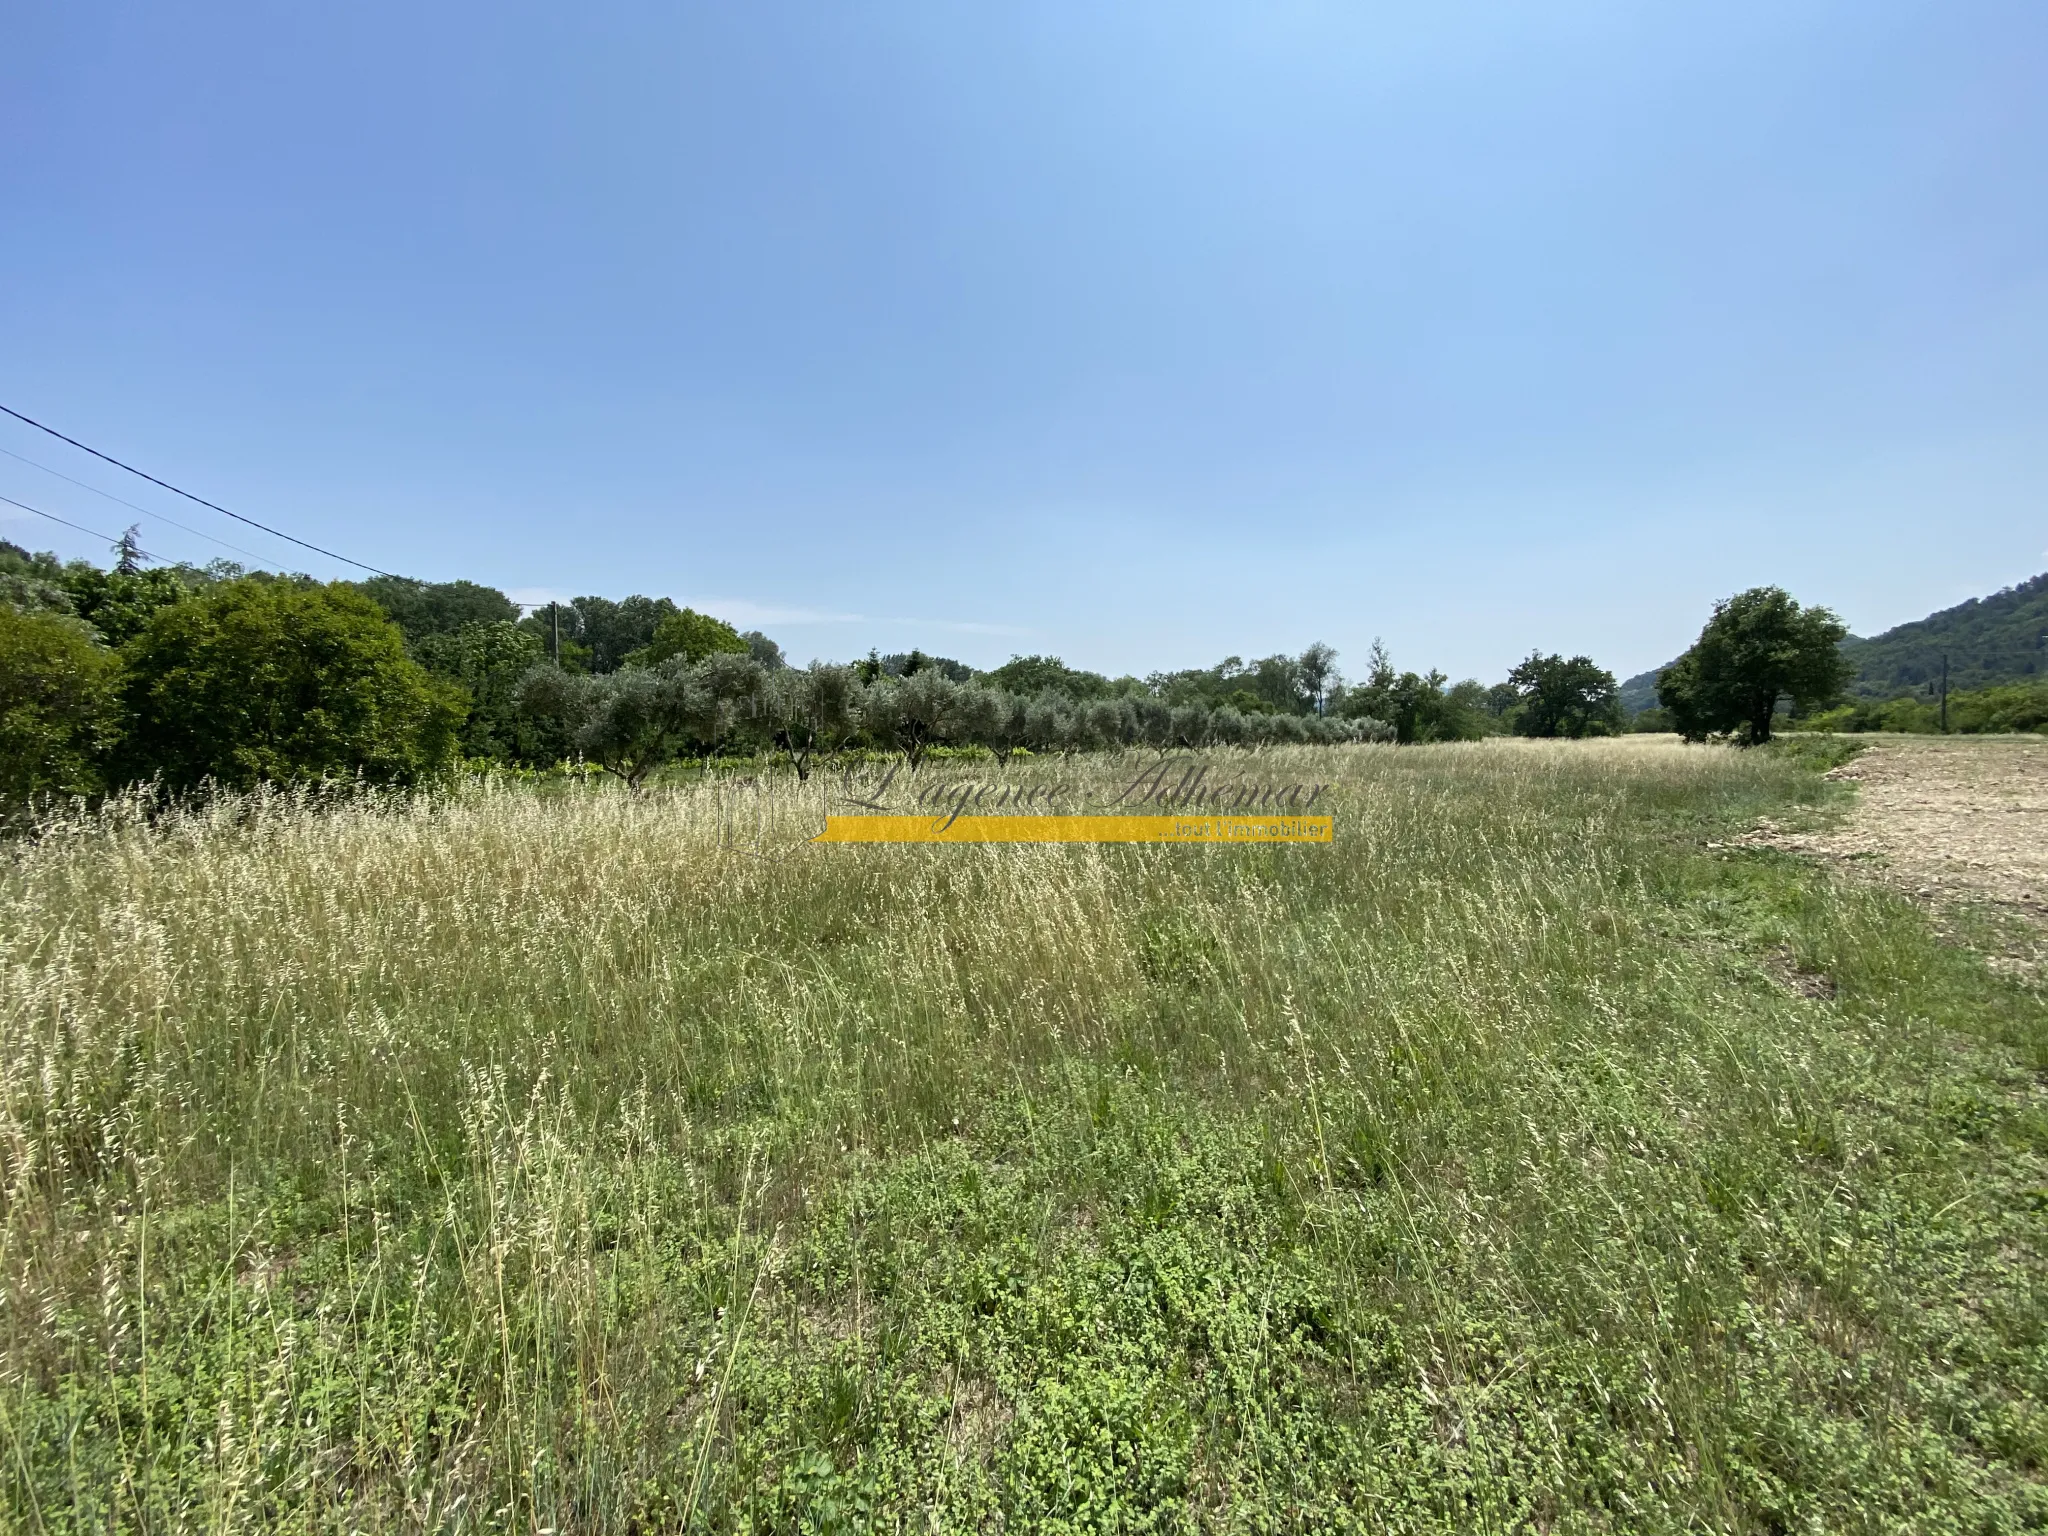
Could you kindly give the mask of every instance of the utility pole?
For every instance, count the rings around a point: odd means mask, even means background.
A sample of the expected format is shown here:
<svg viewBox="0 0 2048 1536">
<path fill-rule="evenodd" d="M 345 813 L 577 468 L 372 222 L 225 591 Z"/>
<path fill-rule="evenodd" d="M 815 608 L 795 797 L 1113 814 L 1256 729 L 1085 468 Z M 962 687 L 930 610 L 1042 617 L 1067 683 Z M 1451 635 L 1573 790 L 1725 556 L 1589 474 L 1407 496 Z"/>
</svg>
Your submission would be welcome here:
<svg viewBox="0 0 2048 1536">
<path fill-rule="evenodd" d="M 558 671 L 560 664 L 559 602 L 550 601 L 551 629 L 551 645 L 553 662 Z M 1945 721 L 1945 703 L 1944 705 L 1944 723 Z"/>
<path fill-rule="evenodd" d="M 1940 691 L 1940 734 L 1948 735 L 1948 656 L 1943 652 Z"/>
</svg>

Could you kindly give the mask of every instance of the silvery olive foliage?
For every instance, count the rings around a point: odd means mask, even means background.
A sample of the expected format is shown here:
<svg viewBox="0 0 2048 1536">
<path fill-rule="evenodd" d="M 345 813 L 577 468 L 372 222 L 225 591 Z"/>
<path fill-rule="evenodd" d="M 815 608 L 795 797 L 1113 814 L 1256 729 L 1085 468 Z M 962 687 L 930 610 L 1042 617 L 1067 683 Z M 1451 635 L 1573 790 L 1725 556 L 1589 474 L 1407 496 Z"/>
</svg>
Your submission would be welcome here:
<svg viewBox="0 0 2048 1536">
<path fill-rule="evenodd" d="M 1005 757 L 1022 747 L 1040 755 L 1146 747 L 1162 752 L 1213 746 L 1393 741 L 1393 728 L 1370 718 L 1260 714 L 1123 696 L 1076 701 L 1049 690 L 1027 699 L 979 682 L 959 682 L 934 667 L 899 677 L 883 671 L 864 681 L 855 667 L 820 662 L 805 668 L 766 665 L 752 653 L 719 652 L 688 664 L 681 658 L 599 675 L 572 674 L 544 664 L 527 674 L 517 693 L 519 709 L 560 729 L 579 755 L 637 788 L 663 764 L 688 755 L 767 750 L 787 751 L 800 777 L 807 777 L 818 755 L 858 744 L 901 753 L 913 769 L 937 746 L 981 746 Z"/>
<path fill-rule="evenodd" d="M 518 702 L 523 711 L 562 726 L 577 753 L 636 788 L 694 740 L 716 730 L 718 714 L 713 698 L 686 671 L 664 666 L 599 674 L 573 674 L 545 664 L 530 671 L 519 687 Z"/>
<path fill-rule="evenodd" d="M 773 744 L 788 752 L 800 779 L 807 779 L 812 758 L 819 751 L 831 752 L 846 744 L 862 724 L 861 691 L 856 670 L 848 665 L 814 662 L 807 668 L 780 667 L 769 674 L 764 695 Z"/>
</svg>

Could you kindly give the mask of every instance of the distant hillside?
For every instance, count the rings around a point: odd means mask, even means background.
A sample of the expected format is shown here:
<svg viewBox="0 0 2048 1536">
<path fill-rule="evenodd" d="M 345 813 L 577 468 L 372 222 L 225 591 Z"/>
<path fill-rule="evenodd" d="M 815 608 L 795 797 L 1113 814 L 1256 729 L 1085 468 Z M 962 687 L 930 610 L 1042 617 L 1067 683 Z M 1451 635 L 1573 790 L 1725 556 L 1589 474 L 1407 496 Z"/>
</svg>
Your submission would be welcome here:
<svg viewBox="0 0 2048 1536">
<path fill-rule="evenodd" d="M 1850 692 L 1859 698 L 1882 699 L 1925 689 L 1939 681 L 1943 653 L 1948 657 L 1951 690 L 1963 690 L 2048 676 L 2048 572 L 2017 585 L 1901 625 L 1872 638 L 1851 637 L 1842 647 L 1858 667 Z M 1623 706 L 1631 712 L 1655 705 L 1658 668 L 1627 679 L 1620 688 Z"/>
<path fill-rule="evenodd" d="M 2048 670 L 2048 572 L 2020 584 L 1897 627 L 1871 639 L 1846 642 L 1845 650 L 1859 666 L 1852 692 L 1864 698 L 1887 698 L 1938 683 L 1944 651 L 1948 656 L 1950 689 L 1957 690 L 2035 679 Z"/>
</svg>

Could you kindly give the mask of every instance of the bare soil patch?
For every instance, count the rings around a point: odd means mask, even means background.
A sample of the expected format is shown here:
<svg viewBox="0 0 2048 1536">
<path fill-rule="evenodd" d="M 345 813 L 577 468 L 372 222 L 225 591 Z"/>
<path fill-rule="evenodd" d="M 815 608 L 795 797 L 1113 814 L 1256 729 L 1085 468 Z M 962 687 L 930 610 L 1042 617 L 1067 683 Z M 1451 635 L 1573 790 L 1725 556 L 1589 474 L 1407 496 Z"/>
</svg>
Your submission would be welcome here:
<svg viewBox="0 0 2048 1536">
<path fill-rule="evenodd" d="M 1827 776 L 1858 783 L 1858 803 L 1841 824 L 1823 832 L 1801 832 L 1763 823 L 1745 840 L 1840 860 L 1894 887 L 1943 908 L 1986 907 L 2025 923 L 2030 933 L 2013 958 L 2038 962 L 2048 938 L 2048 738 L 1872 736 L 1866 753 Z"/>
</svg>

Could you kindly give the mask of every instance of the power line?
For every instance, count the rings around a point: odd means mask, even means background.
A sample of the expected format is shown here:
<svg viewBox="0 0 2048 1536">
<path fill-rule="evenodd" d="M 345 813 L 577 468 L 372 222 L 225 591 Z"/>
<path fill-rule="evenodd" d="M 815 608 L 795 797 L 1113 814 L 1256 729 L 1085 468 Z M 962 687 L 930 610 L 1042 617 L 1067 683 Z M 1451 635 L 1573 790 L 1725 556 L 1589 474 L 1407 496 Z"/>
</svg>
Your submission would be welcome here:
<svg viewBox="0 0 2048 1536">
<path fill-rule="evenodd" d="M 121 540 L 62 518 L 0 494 L 0 501 L 72 529 L 106 541 L 111 545 L 118 545 Z M 140 557 L 166 564 L 160 557 L 138 548 L 134 552 Z"/>
<path fill-rule="evenodd" d="M 160 479 L 66 435 L 4 405 L 0 405 L 0 411 L 70 445 L 191 501 L 280 538 L 377 575 L 390 576 L 394 574 L 339 554 L 241 515 Z"/>
<path fill-rule="evenodd" d="M 130 509 L 233 551 L 259 561 L 268 561 L 268 557 L 247 550 L 179 522 L 155 510 L 141 506 L 114 495 L 90 484 L 61 473 L 25 456 L 0 447 L 0 453 Z"/>
</svg>

